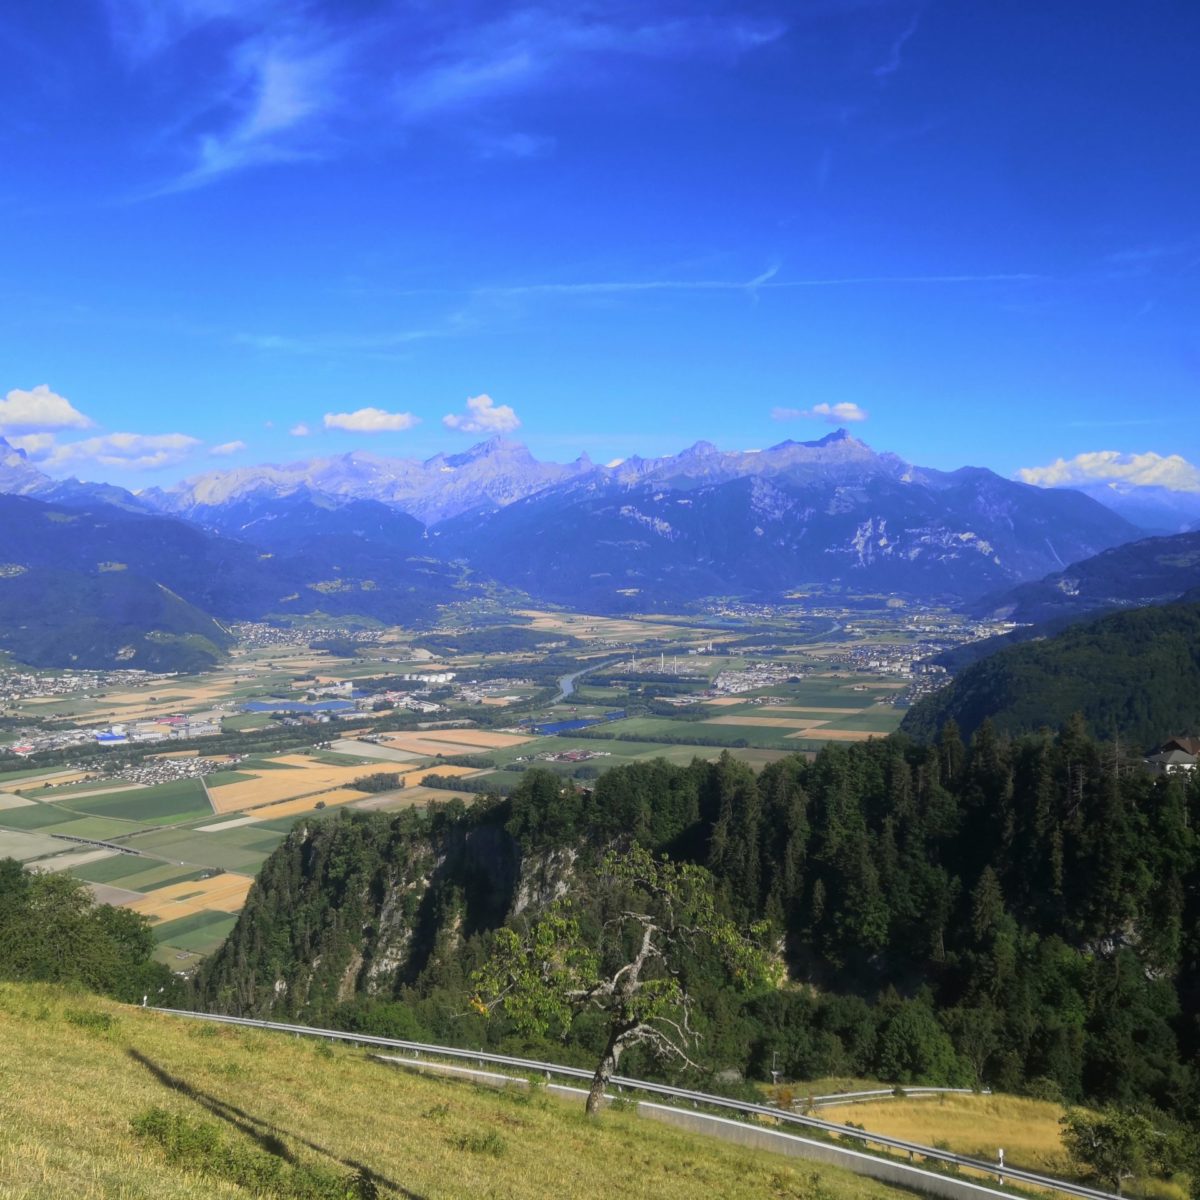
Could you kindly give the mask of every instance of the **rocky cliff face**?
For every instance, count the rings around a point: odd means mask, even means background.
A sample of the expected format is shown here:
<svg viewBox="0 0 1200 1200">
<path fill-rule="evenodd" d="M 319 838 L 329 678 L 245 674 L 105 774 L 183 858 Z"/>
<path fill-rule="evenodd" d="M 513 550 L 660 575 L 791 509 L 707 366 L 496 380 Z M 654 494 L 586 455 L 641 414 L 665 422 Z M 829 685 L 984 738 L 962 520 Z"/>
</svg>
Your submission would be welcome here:
<svg viewBox="0 0 1200 1200">
<path fill-rule="evenodd" d="M 415 821 L 393 815 L 299 825 L 268 861 L 228 942 L 206 967 L 198 983 L 201 1002 L 213 1010 L 248 1016 L 316 1016 L 356 997 L 387 999 L 419 977 L 436 960 L 453 960 L 466 937 L 563 896 L 573 876 L 576 855 L 566 848 L 524 854 L 514 839 L 482 810 L 478 820 L 435 822 L 435 830 L 418 832 Z"/>
</svg>

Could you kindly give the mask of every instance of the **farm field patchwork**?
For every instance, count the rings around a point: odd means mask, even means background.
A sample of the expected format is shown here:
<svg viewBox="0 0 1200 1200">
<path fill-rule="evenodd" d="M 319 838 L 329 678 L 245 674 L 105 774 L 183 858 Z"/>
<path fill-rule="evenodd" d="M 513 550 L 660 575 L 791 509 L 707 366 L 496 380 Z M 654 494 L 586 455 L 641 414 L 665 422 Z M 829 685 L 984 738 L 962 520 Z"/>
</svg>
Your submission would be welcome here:
<svg viewBox="0 0 1200 1200">
<path fill-rule="evenodd" d="M 347 786 L 364 774 L 364 768 L 358 765 L 333 766 L 299 755 L 289 755 L 278 758 L 273 768 L 246 773 L 250 778 L 209 788 L 213 812 L 220 814 L 242 811 L 276 802 L 292 800 Z M 281 770 L 281 765 L 292 769 Z"/>
<path fill-rule="evenodd" d="M 252 876 L 233 873 L 225 873 L 205 879 L 192 880 L 163 885 L 150 894 L 132 902 L 127 906 L 157 922 L 165 922 L 207 911 L 234 913 L 240 910 L 253 883 Z"/>
</svg>

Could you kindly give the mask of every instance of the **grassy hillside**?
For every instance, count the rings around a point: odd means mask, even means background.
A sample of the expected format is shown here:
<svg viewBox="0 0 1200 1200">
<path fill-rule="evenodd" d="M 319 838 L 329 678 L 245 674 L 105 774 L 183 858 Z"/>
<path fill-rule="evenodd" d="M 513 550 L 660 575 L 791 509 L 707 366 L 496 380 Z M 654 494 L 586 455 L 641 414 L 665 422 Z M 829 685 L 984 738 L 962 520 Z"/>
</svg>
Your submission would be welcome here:
<svg viewBox="0 0 1200 1200">
<path fill-rule="evenodd" d="M 608 1112 L 600 1123 L 587 1123 L 580 1106 L 542 1095 L 502 1095 L 466 1084 L 415 1077 L 372 1063 L 359 1051 L 252 1031 L 198 1024 L 43 986 L 0 984 L 0 1199 L 109 1197 L 202 1200 L 216 1196 L 369 1196 L 368 1176 L 381 1196 L 502 1197 L 644 1196 L 805 1197 L 814 1200 L 884 1200 L 898 1193 L 848 1173 L 739 1149 L 666 1129 L 625 1112 Z"/>
</svg>

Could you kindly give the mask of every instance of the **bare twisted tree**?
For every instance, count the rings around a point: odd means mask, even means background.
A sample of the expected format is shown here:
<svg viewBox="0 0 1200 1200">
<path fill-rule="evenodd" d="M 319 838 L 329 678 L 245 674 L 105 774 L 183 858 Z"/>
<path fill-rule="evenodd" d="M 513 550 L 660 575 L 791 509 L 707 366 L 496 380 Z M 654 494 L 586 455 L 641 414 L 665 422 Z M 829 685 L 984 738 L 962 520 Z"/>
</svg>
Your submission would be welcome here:
<svg viewBox="0 0 1200 1200">
<path fill-rule="evenodd" d="M 693 1057 L 700 1038 L 692 1022 L 694 1002 L 681 977 L 681 960 L 705 950 L 715 953 L 742 987 L 777 980 L 778 969 L 759 943 L 766 927 L 756 926 L 747 937 L 716 910 L 711 877 L 701 867 L 658 859 L 639 846 L 605 856 L 599 882 L 615 905 L 615 914 L 603 923 L 598 943 L 589 945 L 573 907 L 563 900 L 552 905 L 521 934 L 507 927 L 498 931 L 493 956 L 473 977 L 473 1008 L 486 1015 L 501 1009 L 521 1032 L 543 1034 L 553 1029 L 565 1033 L 578 1013 L 591 1009 L 607 1015 L 606 1041 L 587 1100 L 587 1114 L 596 1116 L 624 1050 L 645 1044 L 657 1057 L 699 1069 Z"/>
</svg>

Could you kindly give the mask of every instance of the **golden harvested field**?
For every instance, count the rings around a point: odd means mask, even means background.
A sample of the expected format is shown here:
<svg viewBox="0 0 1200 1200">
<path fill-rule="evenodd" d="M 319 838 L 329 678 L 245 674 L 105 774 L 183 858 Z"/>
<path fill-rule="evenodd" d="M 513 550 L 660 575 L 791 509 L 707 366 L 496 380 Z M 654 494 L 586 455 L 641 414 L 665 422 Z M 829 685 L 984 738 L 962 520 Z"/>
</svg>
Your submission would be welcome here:
<svg viewBox="0 0 1200 1200">
<path fill-rule="evenodd" d="M 721 697 L 704 701 L 704 703 L 712 706 L 721 707 L 733 706 L 747 702 L 745 696 L 729 696 L 727 697 Z"/>
<path fill-rule="evenodd" d="M 4 785 L 6 791 L 13 793 L 22 793 L 40 789 L 48 783 L 55 787 L 83 781 L 92 778 L 93 772 L 74 770 L 67 770 L 47 773 L 43 775 L 12 781 Z"/>
<path fill-rule="evenodd" d="M 233 873 L 224 873 L 208 879 L 177 883 L 157 890 L 126 906 L 155 920 L 168 921 L 206 910 L 234 913 L 240 910 L 254 881 L 252 877 Z"/>
<path fill-rule="evenodd" d="M 347 786 L 365 774 L 364 766 L 334 766 L 298 756 L 285 756 L 273 761 L 294 768 L 289 770 L 277 768 L 254 773 L 256 778 L 207 789 L 214 812 L 221 814 L 235 812 L 283 801 L 293 800 Z"/>
<path fill-rule="evenodd" d="M 707 725 L 732 726 L 746 726 L 805 730 L 823 724 L 819 721 L 806 719 L 762 717 L 734 715 L 704 719 L 703 723 Z"/>
<path fill-rule="evenodd" d="M 424 730 L 413 736 L 418 736 L 424 740 L 437 742 L 442 741 L 488 748 L 506 748 L 523 744 L 534 739 L 524 735 L 504 733 L 487 730 L 465 729 Z"/>
<path fill-rule="evenodd" d="M 383 734 L 378 737 L 380 742 L 405 753 L 434 757 L 438 755 L 477 754 L 483 749 L 503 747 L 522 744 L 532 739 L 518 735 L 496 734 L 485 731 L 442 730 L 424 732 Z M 507 739 L 501 741 L 481 740 L 485 738 Z"/>
<path fill-rule="evenodd" d="M 333 807 L 365 798 L 369 793 L 349 788 L 341 788 L 304 798 L 272 804 L 262 808 L 256 808 L 249 814 L 254 821 L 266 820 L 314 812 L 318 801 L 327 807 Z"/>
</svg>

